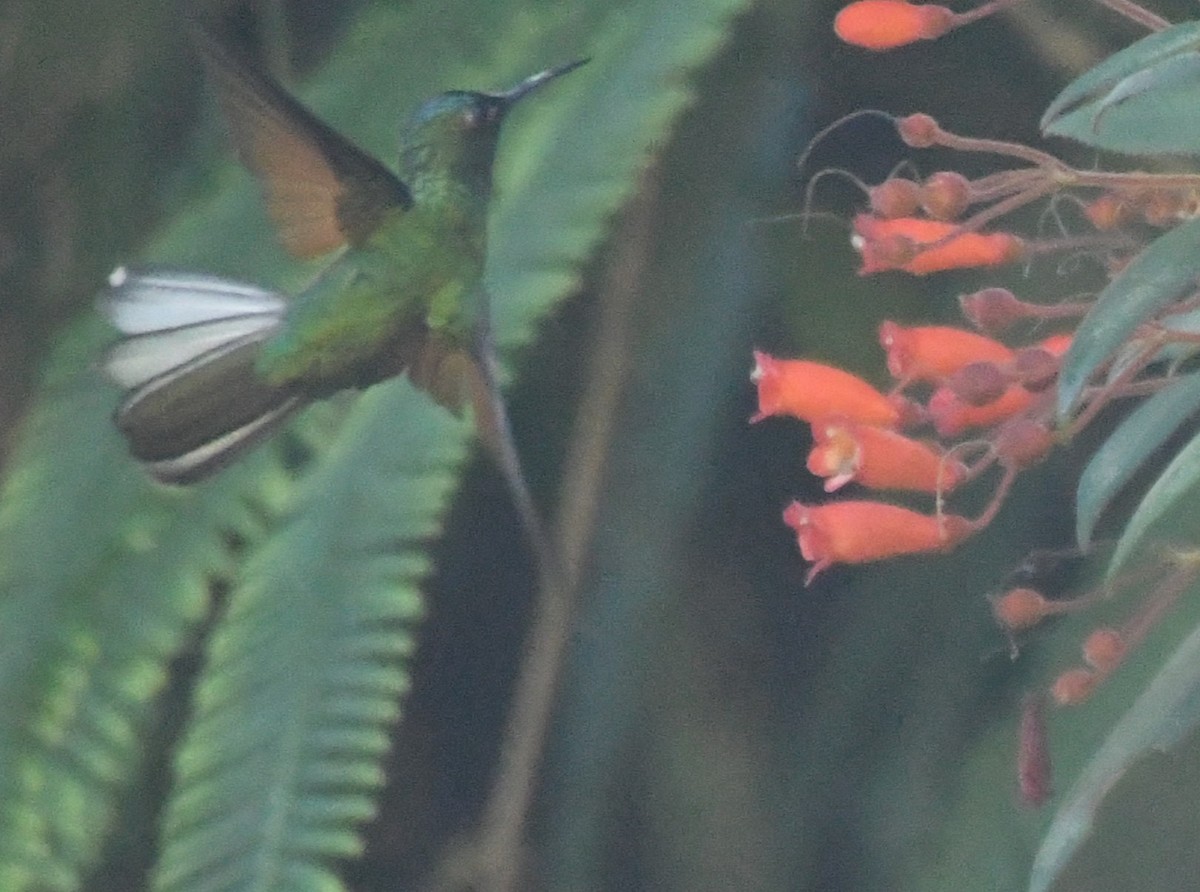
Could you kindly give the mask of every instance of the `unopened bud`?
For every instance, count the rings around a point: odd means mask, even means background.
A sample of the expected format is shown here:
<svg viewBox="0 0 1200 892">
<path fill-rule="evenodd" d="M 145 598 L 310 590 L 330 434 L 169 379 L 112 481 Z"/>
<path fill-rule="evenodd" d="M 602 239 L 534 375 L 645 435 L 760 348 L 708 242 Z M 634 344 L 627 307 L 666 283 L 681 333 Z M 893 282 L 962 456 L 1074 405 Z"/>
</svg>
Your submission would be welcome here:
<svg viewBox="0 0 1200 892">
<path fill-rule="evenodd" d="M 990 404 L 1002 396 L 1010 383 L 1008 377 L 994 362 L 974 362 L 965 366 L 947 378 L 944 384 L 964 403 L 971 406 L 982 406 Z"/>
<path fill-rule="evenodd" d="M 920 188 L 914 180 L 898 177 L 892 177 L 868 190 L 870 209 L 875 216 L 886 219 L 891 219 L 913 215 L 919 207 L 919 194 Z"/>
<path fill-rule="evenodd" d="M 1045 424 L 1025 417 L 1015 417 L 1004 422 L 997 431 L 992 443 L 999 462 L 1003 467 L 1013 470 L 1024 470 L 1041 462 L 1055 446 L 1054 436 Z"/>
<path fill-rule="evenodd" d="M 1131 215 L 1129 204 L 1124 198 L 1112 193 L 1105 193 L 1084 206 L 1084 214 L 1094 227 L 1101 232 L 1110 231 L 1127 222 Z"/>
<path fill-rule="evenodd" d="M 1080 668 L 1076 668 L 1065 671 L 1057 677 L 1051 689 L 1051 695 L 1056 703 L 1061 706 L 1074 706 L 1086 701 L 1094 690 L 1099 678 L 1091 670 Z"/>
<path fill-rule="evenodd" d="M 964 317 L 979 330 L 987 332 L 1002 332 L 1027 317 L 1026 305 L 1018 299 L 1007 289 L 996 287 L 989 287 L 973 293 L 959 296 L 959 301 Z"/>
<path fill-rule="evenodd" d="M 939 171 L 926 178 L 920 189 L 920 205 L 931 218 L 947 221 L 958 219 L 969 206 L 971 189 L 970 181 L 963 175 L 953 171 Z"/>
<path fill-rule="evenodd" d="M 1019 731 L 1018 754 L 1018 785 L 1021 802 L 1028 807 L 1035 808 L 1041 806 L 1051 795 L 1052 770 L 1045 718 L 1043 696 L 1031 695 L 1026 697 L 1022 707 Z"/>
<path fill-rule="evenodd" d="M 1046 389 L 1056 380 L 1061 363 L 1061 358 L 1041 347 L 1030 347 L 1018 351 L 1015 356 L 1011 365 L 1011 375 L 1029 391 L 1038 392 Z"/>
<path fill-rule="evenodd" d="M 898 135 L 907 146 L 914 148 L 929 148 L 936 144 L 940 128 L 932 116 L 922 113 L 916 113 L 898 119 L 896 123 Z"/>
<path fill-rule="evenodd" d="M 1098 672 L 1106 674 L 1114 669 L 1123 659 L 1129 647 L 1120 633 L 1112 628 L 1100 628 L 1092 632 L 1082 644 L 1082 651 L 1085 662 Z"/>
<path fill-rule="evenodd" d="M 1141 210 L 1143 218 L 1149 225 L 1161 228 L 1177 225 L 1180 221 L 1186 202 L 1185 196 L 1175 191 L 1163 190 L 1153 190 L 1144 197 Z"/>
<path fill-rule="evenodd" d="M 998 624 L 1011 633 L 1025 630 L 1039 624 L 1050 613 L 1048 601 L 1041 593 L 1029 588 L 1015 588 L 992 600 L 992 613 Z"/>
<path fill-rule="evenodd" d="M 928 417 L 941 437 L 954 437 L 968 430 L 986 428 L 1016 416 L 1027 410 L 1035 397 L 1018 384 L 1011 384 L 1000 398 L 983 406 L 972 406 L 959 399 L 955 393 L 944 385 L 936 388 L 929 398 L 927 409 Z"/>
</svg>

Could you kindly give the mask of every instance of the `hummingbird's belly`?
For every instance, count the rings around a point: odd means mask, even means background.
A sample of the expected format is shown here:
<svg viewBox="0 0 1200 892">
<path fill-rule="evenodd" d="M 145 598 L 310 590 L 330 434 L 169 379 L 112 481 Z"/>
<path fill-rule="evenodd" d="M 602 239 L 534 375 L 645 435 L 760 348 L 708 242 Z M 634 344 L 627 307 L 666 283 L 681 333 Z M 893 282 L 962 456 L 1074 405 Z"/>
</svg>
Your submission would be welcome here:
<svg viewBox="0 0 1200 892">
<path fill-rule="evenodd" d="M 373 276 L 361 270 L 331 270 L 295 299 L 288 312 L 282 330 L 263 347 L 258 370 L 274 384 L 293 385 L 314 397 L 346 389 L 361 389 L 402 372 L 413 361 L 432 332 L 438 334 L 444 342 L 468 344 L 474 320 L 467 319 L 468 295 L 474 288 L 460 277 L 430 269 L 401 281 Z"/>
</svg>

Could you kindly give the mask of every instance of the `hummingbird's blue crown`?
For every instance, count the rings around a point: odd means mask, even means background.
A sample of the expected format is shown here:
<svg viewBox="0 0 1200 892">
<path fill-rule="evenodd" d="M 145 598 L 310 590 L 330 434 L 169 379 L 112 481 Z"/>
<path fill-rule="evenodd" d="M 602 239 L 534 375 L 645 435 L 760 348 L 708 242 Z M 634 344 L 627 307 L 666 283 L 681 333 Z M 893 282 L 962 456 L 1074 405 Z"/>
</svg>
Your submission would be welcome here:
<svg viewBox="0 0 1200 892">
<path fill-rule="evenodd" d="M 499 121 L 508 104 L 502 96 L 466 91 L 449 91 L 424 102 L 413 116 L 411 127 L 417 128 L 435 121 L 460 116 L 465 124 L 472 126 Z"/>
</svg>

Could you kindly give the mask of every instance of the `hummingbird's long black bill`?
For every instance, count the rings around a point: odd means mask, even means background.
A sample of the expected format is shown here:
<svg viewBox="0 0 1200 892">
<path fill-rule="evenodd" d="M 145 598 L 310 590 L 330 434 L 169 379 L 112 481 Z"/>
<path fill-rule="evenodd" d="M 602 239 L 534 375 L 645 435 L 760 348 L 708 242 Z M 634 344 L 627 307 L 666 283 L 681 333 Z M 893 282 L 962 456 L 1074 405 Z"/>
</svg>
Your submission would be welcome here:
<svg viewBox="0 0 1200 892">
<path fill-rule="evenodd" d="M 539 87 L 550 81 L 577 69 L 590 61 L 590 58 L 584 58 L 542 71 L 527 78 L 508 91 L 498 94 L 508 105 L 512 105 Z"/>
</svg>

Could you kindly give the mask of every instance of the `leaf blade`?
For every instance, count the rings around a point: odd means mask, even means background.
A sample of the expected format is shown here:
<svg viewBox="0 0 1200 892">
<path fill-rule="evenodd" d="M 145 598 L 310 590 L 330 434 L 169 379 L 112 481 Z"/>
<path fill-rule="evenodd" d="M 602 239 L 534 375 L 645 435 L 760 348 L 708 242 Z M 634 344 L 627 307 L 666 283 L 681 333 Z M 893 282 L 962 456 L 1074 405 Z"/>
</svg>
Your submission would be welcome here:
<svg viewBox="0 0 1200 892">
<path fill-rule="evenodd" d="M 1028 892 L 1047 892 L 1090 831 L 1096 811 L 1110 789 L 1133 762 L 1152 749 L 1169 750 L 1200 723 L 1200 627 L 1196 627 L 1174 651 L 1150 683 L 1118 721 L 1072 785 L 1054 815 L 1033 862 Z M 1193 590 L 1183 597 L 1196 597 Z"/>
<path fill-rule="evenodd" d="M 1080 548 L 1086 551 L 1100 516 L 1112 500 L 1134 475 L 1173 434 L 1200 409 L 1200 372 L 1182 377 L 1143 403 L 1123 421 L 1094 454 L 1081 474 L 1077 488 L 1076 509 L 1076 540 Z"/>
<path fill-rule="evenodd" d="M 1046 110 L 1039 124 L 1046 135 L 1065 137 L 1104 150 L 1136 154 L 1195 153 L 1200 130 L 1190 109 L 1194 106 L 1199 70 L 1195 58 L 1188 59 L 1200 45 L 1200 24 L 1187 21 L 1148 36 L 1101 62 L 1068 85 Z"/>
<path fill-rule="evenodd" d="M 1192 291 L 1200 277 L 1200 220 L 1191 220 L 1160 236 L 1135 258 L 1101 293 L 1077 329 L 1060 371 L 1057 406 L 1060 422 L 1065 421 L 1076 407 L 1091 377 L 1143 323 Z"/>
</svg>

